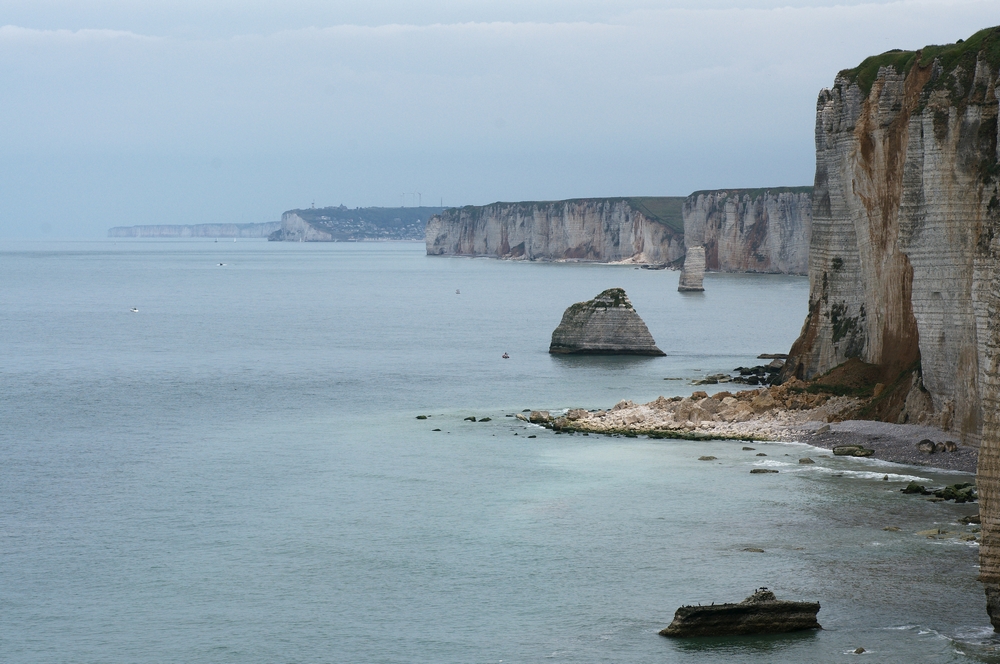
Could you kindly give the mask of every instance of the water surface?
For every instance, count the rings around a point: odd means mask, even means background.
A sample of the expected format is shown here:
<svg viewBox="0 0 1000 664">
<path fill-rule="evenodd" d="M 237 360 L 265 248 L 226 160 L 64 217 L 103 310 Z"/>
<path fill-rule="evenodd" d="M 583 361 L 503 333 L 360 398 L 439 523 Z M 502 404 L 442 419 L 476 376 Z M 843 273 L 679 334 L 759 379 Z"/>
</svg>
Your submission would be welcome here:
<svg viewBox="0 0 1000 664">
<path fill-rule="evenodd" d="M 914 535 L 930 527 L 967 531 L 954 520 L 976 507 L 929 503 L 897 491 L 914 476 L 936 485 L 965 478 L 865 460 L 821 458 L 825 452 L 798 445 L 671 441 L 554 434 L 509 417 L 525 408 L 608 407 L 623 398 L 641 401 L 691 392 L 694 377 L 753 363 L 760 352 L 786 352 L 805 318 L 808 280 L 770 275 L 707 275 L 705 294 L 677 294 L 677 273 L 620 266 L 561 265 L 423 256 L 422 245 L 110 240 L 90 243 L 10 243 L 0 246 L 0 455 L 0 656 L 8 662 L 612 662 L 685 661 L 832 662 L 863 645 L 881 662 L 949 662 L 991 657 L 975 545 Z M 789 636 L 675 642 L 656 636 L 680 604 L 739 600 L 765 585 L 782 597 L 821 601 L 823 631 Z M 624 287 L 666 358 L 549 357 L 548 340 L 566 307 L 613 286 Z M 777 467 L 779 474 L 749 475 L 756 465 Z M 800 467 L 796 459 L 808 454 L 820 463 Z"/>
</svg>

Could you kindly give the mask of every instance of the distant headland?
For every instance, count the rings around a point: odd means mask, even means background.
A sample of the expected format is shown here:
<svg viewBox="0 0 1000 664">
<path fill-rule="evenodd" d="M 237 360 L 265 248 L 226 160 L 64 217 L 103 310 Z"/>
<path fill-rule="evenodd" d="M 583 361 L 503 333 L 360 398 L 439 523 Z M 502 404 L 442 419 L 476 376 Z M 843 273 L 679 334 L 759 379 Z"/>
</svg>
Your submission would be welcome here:
<svg viewBox="0 0 1000 664">
<path fill-rule="evenodd" d="M 401 240 L 424 241 L 425 228 L 429 218 L 444 211 L 443 207 L 420 206 L 391 208 L 373 207 L 351 209 L 343 205 L 336 207 L 313 208 L 289 210 L 283 213 L 279 228 L 267 236 L 270 241 L 323 242 L 387 240 Z"/>
<path fill-rule="evenodd" d="M 187 225 L 142 225 L 114 227 L 108 230 L 108 237 L 123 238 L 129 237 L 140 238 L 188 238 L 193 237 L 216 238 L 264 238 L 280 228 L 281 222 L 275 221 L 271 222 L 238 224 L 218 223 Z"/>
</svg>

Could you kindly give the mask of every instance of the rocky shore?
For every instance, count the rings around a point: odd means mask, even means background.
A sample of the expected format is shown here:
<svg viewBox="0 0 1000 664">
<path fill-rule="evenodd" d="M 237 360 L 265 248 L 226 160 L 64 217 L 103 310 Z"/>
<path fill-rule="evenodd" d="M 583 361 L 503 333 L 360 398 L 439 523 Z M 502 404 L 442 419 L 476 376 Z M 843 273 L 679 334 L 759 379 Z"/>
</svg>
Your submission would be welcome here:
<svg viewBox="0 0 1000 664">
<path fill-rule="evenodd" d="M 563 414 L 535 411 L 517 417 L 556 431 L 660 438 L 717 439 L 799 442 L 853 456 L 871 456 L 880 460 L 973 473 L 976 469 L 978 448 L 958 443 L 955 436 L 930 426 L 888 423 L 854 418 L 868 406 L 869 398 L 825 393 L 814 384 L 793 380 L 782 385 L 734 392 L 723 391 L 711 395 L 698 390 L 687 397 L 659 398 L 644 405 L 624 400 L 607 410 L 570 409 Z"/>
</svg>

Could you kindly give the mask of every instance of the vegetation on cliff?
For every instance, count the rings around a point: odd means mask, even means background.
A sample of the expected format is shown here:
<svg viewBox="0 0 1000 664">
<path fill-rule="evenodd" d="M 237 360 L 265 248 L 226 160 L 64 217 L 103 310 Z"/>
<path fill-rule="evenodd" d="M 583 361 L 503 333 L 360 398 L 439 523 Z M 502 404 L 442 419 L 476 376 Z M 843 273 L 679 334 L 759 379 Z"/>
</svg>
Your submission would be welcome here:
<svg viewBox="0 0 1000 664">
<path fill-rule="evenodd" d="M 932 66 L 936 60 L 945 76 L 937 76 L 925 90 L 932 89 L 947 90 L 953 100 L 966 96 L 974 79 L 977 61 L 981 60 L 995 70 L 1000 64 L 1000 25 L 979 31 L 966 40 L 959 40 L 955 43 L 944 45 L 929 45 L 917 51 L 895 49 L 867 58 L 857 67 L 841 71 L 839 76 L 857 84 L 864 95 L 868 96 L 881 68 L 890 67 L 900 74 L 907 74 L 914 65 L 924 68 Z"/>
</svg>

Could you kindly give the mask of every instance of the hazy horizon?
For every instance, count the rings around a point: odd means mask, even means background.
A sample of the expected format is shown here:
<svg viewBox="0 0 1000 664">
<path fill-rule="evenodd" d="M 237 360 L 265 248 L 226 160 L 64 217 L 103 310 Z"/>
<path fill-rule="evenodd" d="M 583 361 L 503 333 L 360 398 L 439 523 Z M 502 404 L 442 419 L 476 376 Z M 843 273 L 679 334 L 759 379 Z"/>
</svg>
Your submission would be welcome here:
<svg viewBox="0 0 1000 664">
<path fill-rule="evenodd" d="M 703 188 L 812 185 L 816 96 L 840 71 L 885 50 L 954 42 L 998 22 L 1000 0 L 915 1 L 851 3 L 801 2 L 471 2 L 268 2 L 0 1 L 0 46 L 5 98 L 0 136 L 6 157 L 0 181 L 0 238 L 97 238 L 111 227 L 150 224 L 248 223 L 276 220 L 287 209 L 331 205 L 397 207 L 403 194 L 420 193 L 424 205 L 457 205 L 602 196 L 683 195 Z"/>
</svg>

